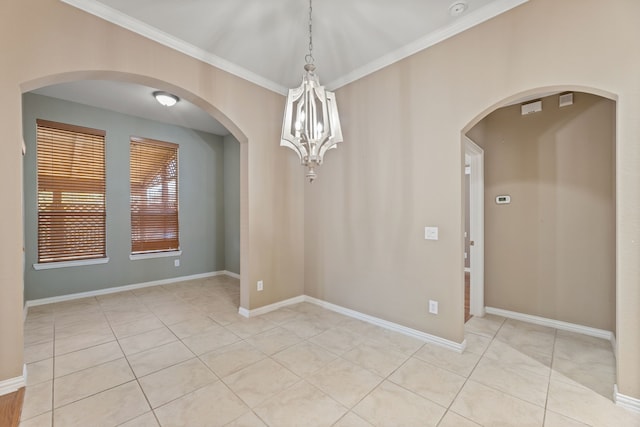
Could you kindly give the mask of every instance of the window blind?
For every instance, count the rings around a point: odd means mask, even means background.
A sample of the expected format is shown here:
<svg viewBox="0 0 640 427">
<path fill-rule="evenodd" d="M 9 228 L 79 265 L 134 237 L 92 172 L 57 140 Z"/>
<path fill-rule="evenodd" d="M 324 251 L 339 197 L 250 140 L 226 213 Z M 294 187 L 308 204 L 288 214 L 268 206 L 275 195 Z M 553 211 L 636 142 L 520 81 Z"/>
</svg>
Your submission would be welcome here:
<svg viewBox="0 0 640 427">
<path fill-rule="evenodd" d="M 144 138 L 132 137 L 130 143 L 130 193 L 131 215 L 131 254 L 179 250 L 178 193 L 178 145 Z"/>
<path fill-rule="evenodd" d="M 106 258 L 105 156 L 105 131 L 37 119 L 37 169 L 38 191 L 38 262 L 42 263 L 102 258 Z"/>
</svg>

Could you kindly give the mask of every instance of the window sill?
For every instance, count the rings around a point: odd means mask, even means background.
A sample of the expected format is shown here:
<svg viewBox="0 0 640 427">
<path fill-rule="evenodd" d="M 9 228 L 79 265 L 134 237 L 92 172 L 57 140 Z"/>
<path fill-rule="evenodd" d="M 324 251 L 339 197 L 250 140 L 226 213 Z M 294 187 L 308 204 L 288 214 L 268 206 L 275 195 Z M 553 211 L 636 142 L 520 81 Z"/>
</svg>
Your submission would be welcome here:
<svg viewBox="0 0 640 427">
<path fill-rule="evenodd" d="M 44 263 L 37 263 L 33 264 L 34 270 L 38 270 L 53 269 L 71 267 L 85 266 L 92 265 L 105 264 L 109 262 L 109 258 L 108 257 L 104 258 L 72 261 L 54 262 Z"/>
<path fill-rule="evenodd" d="M 130 260 L 138 260 L 158 258 L 171 257 L 181 256 L 183 251 L 179 250 L 177 251 L 155 252 L 148 253 L 132 254 L 129 255 Z"/>
</svg>

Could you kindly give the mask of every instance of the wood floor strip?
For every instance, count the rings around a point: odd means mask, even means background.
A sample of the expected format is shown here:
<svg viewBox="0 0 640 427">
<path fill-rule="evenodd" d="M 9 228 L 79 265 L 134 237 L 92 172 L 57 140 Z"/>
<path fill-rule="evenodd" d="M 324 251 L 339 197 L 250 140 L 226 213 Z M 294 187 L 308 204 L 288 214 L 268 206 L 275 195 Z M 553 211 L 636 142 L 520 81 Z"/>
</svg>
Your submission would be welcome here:
<svg viewBox="0 0 640 427">
<path fill-rule="evenodd" d="M 464 310 L 465 316 L 465 324 L 472 316 L 470 313 L 470 274 L 469 272 L 465 272 L 465 306 Z"/>
<path fill-rule="evenodd" d="M 25 388 L 23 387 L 17 391 L 6 395 L 0 396 L 0 426 L 13 427 L 18 427 L 23 403 Z"/>
</svg>

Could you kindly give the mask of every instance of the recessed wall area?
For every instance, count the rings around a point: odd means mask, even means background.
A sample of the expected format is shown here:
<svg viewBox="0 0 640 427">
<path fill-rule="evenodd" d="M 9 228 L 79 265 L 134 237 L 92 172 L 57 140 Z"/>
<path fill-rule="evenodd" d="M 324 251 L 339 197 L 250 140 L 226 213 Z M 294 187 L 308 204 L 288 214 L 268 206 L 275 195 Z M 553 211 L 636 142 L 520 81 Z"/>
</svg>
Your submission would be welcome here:
<svg viewBox="0 0 640 427">
<path fill-rule="evenodd" d="M 485 306 L 558 320 L 615 332 L 616 327 L 615 276 L 615 130 L 616 102 L 586 93 L 576 92 L 573 105 L 560 107 L 558 94 L 542 98 L 542 111 L 522 116 L 520 103 L 505 107 L 490 114 L 468 132 L 468 136 L 484 149 L 485 215 Z M 511 200 L 510 204 L 497 204 L 495 198 L 500 195 L 509 195 Z"/>
<path fill-rule="evenodd" d="M 227 270 L 240 274 L 240 185 L 240 145 L 232 135 L 221 136 L 40 95 L 25 93 L 23 97 L 23 132 L 26 149 L 24 160 L 25 280 L 25 301 L 98 290 L 107 288 Z M 34 270 L 33 264 L 37 262 L 37 211 L 36 118 L 97 129 L 106 130 L 106 163 L 107 255 L 110 261 L 106 264 L 39 270 Z M 174 266 L 174 257 L 134 260 L 128 259 L 131 251 L 129 202 L 129 139 L 132 135 L 179 144 L 179 181 L 180 266 Z"/>
</svg>

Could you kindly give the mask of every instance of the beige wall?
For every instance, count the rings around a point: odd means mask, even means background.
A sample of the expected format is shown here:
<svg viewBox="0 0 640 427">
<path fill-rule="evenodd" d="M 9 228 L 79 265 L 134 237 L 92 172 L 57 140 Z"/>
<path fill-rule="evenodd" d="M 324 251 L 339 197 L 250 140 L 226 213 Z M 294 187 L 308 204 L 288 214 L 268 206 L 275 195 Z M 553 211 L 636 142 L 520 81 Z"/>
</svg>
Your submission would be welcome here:
<svg viewBox="0 0 640 427">
<path fill-rule="evenodd" d="M 57 0 L 6 0 L 1 3 L 0 50 L 2 58 L 0 69 L 0 88 L 3 98 L 0 108 L 0 151 L 0 192 L 6 208 L 0 222 L 0 233 L 3 243 L 0 247 L 0 381 L 22 375 L 22 301 L 23 297 L 21 151 L 21 93 L 50 83 L 86 78 L 122 79 L 168 90 L 201 106 L 224 124 L 241 143 L 242 193 L 242 276 L 241 305 L 248 310 L 303 293 L 303 179 L 297 157 L 278 146 L 285 97 L 249 83 L 80 11 Z M 255 281 L 263 279 L 266 289 L 258 294 L 255 290 Z"/>
<path fill-rule="evenodd" d="M 522 116 L 519 104 L 500 109 L 492 113 L 468 133 L 484 149 L 485 219 L 485 305 L 607 330 L 615 332 L 615 101 L 584 93 L 574 93 L 574 105 L 559 108 L 558 95 L 542 98 L 542 112 Z M 494 198 L 499 195 L 511 195 L 511 204 L 497 205 Z"/>
<path fill-rule="evenodd" d="M 640 2 L 629 0 L 606 2 L 598 0 L 533 0 L 444 42 L 337 90 L 345 142 L 327 155 L 316 182 L 305 190 L 305 293 L 338 304 L 459 342 L 463 340 L 463 153 L 460 135 L 497 107 L 522 96 L 554 89 L 588 90 L 618 98 L 617 109 L 617 293 L 618 385 L 621 393 L 640 398 L 640 309 L 640 167 L 640 53 L 632 41 L 640 39 Z M 439 226 L 440 241 L 424 241 L 423 226 Z M 440 301 L 440 315 L 427 314 L 427 299 Z"/>
</svg>

